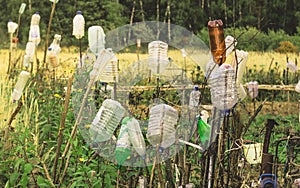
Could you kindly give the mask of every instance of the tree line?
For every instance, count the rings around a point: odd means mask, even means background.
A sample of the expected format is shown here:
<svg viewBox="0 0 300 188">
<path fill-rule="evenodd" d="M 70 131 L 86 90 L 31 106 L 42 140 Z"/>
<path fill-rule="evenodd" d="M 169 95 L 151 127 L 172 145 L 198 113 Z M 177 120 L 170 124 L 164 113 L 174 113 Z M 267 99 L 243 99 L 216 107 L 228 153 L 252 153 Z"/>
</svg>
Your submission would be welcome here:
<svg viewBox="0 0 300 188">
<path fill-rule="evenodd" d="M 75 39 L 71 36 L 72 32 L 72 22 L 77 10 L 82 10 L 86 23 L 86 29 L 93 25 L 98 25 L 102 26 L 105 32 L 109 31 L 120 26 L 134 22 L 149 21 L 158 21 L 165 22 L 169 20 L 173 24 L 179 25 L 198 35 L 205 31 L 209 20 L 222 19 L 226 29 L 231 30 L 245 30 L 252 28 L 267 35 L 271 32 L 279 33 L 282 37 L 287 36 L 297 36 L 300 23 L 300 4 L 293 0 L 186 0 L 184 1 L 172 0 L 83 0 L 59 0 L 56 6 L 51 28 L 51 36 L 57 33 L 63 35 L 62 44 L 66 46 L 74 45 Z M 42 37 L 46 36 L 47 26 L 49 21 L 52 4 L 49 0 L 0 0 L 1 7 L 2 9 L 0 13 L 1 18 L 0 25 L 0 47 L 4 48 L 8 46 L 7 22 L 10 20 L 17 22 L 20 16 L 20 23 L 19 38 L 20 44 L 27 44 L 29 28 L 31 16 L 34 12 L 39 12 L 41 16 L 40 28 Z M 19 8 L 22 3 L 26 3 L 26 8 L 23 14 L 19 16 Z M 86 43 L 87 37 L 84 38 Z"/>
</svg>

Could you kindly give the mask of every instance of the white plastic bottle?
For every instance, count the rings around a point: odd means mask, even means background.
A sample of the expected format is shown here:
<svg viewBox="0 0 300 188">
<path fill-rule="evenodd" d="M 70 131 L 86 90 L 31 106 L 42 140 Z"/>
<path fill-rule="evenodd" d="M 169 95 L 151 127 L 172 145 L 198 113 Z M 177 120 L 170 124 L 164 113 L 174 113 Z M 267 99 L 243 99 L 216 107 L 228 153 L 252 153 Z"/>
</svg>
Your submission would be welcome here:
<svg viewBox="0 0 300 188">
<path fill-rule="evenodd" d="M 35 53 L 35 47 L 36 49 L 35 43 L 31 42 L 27 42 L 25 52 L 26 55 L 30 58 L 30 62 L 33 62 Z"/>
<path fill-rule="evenodd" d="M 40 27 L 39 29 L 40 17 L 39 12 L 36 12 L 36 13 L 32 15 L 31 20 L 30 28 L 29 33 L 29 42 L 33 42 L 36 46 L 40 43 L 41 39 L 40 34 Z"/>
<path fill-rule="evenodd" d="M 199 107 L 199 102 L 201 94 L 201 91 L 200 93 L 199 88 L 197 84 L 196 86 L 195 84 L 194 89 L 190 94 L 189 103 L 189 107 L 191 108 L 195 108 Z"/>
<path fill-rule="evenodd" d="M 111 99 L 106 99 L 103 103 L 95 117 L 89 130 L 89 131 L 94 142 L 101 142 L 109 140 L 112 136 L 116 128 L 125 114 L 125 110 L 119 102 Z"/>
<path fill-rule="evenodd" d="M 11 20 L 7 23 L 8 33 L 10 33 L 11 34 L 15 32 L 18 27 L 18 24 L 14 22 L 11 21 Z"/>
<path fill-rule="evenodd" d="M 159 74 L 163 72 L 166 68 L 169 62 L 168 56 L 167 51 L 168 53 L 168 44 L 164 42 L 160 41 L 153 41 L 148 44 L 148 54 L 149 52 L 148 63 L 149 67 L 153 74 Z"/>
<path fill-rule="evenodd" d="M 88 28 L 88 37 L 89 47 L 91 51 L 92 52 L 97 55 L 101 52 L 100 51 L 104 49 L 105 47 L 105 34 L 101 26 L 92 26 Z"/>
<path fill-rule="evenodd" d="M 40 42 L 41 38 L 40 37 L 40 30 L 39 25 L 32 25 L 30 26 L 29 35 L 29 41 L 35 43 L 36 47 Z"/>
<path fill-rule="evenodd" d="M 175 141 L 175 137 L 176 131 L 175 127 L 177 123 L 178 118 L 178 114 L 177 110 L 170 106 L 165 104 L 159 104 L 155 106 L 153 106 L 150 110 L 150 114 L 148 127 L 147 134 L 146 136 L 150 143 L 155 147 L 158 145 L 162 148 L 167 148 L 172 145 Z"/>
<path fill-rule="evenodd" d="M 31 24 L 29 25 L 39 25 L 40 21 L 40 17 L 41 19 L 39 12 L 34 12 L 36 13 L 32 15 L 31 20 Z"/>
<path fill-rule="evenodd" d="M 72 35 L 74 35 L 77 39 L 81 39 L 84 35 L 85 20 L 83 16 L 81 11 L 77 11 L 77 12 L 74 18 L 73 19 L 73 31 Z"/>
<path fill-rule="evenodd" d="M 19 100 L 22 95 L 24 89 L 28 80 L 30 77 L 30 73 L 26 71 L 21 71 L 21 73 L 19 75 L 18 80 L 16 84 L 12 94 L 12 98 L 13 102 L 15 102 Z"/>
<path fill-rule="evenodd" d="M 54 37 L 53 41 L 50 45 L 49 47 L 52 48 L 52 49 L 55 53 L 56 55 L 60 55 L 59 54 L 61 50 L 60 43 L 61 39 L 61 35 L 57 34 L 55 34 Z"/>
<path fill-rule="evenodd" d="M 213 106 L 221 110 L 225 110 L 230 109 L 236 104 L 238 100 L 236 84 L 235 79 L 235 72 L 231 66 L 231 65 L 223 63 L 220 67 L 219 67 L 217 71 L 213 72 L 209 80 L 211 96 L 211 99 Z"/>
<path fill-rule="evenodd" d="M 130 118 L 127 120 L 127 124 L 130 140 L 130 141 L 132 145 L 135 150 L 140 156 L 145 157 L 146 153 L 146 147 L 144 138 L 142 132 L 140 128 L 140 125 L 138 121 L 134 118 Z"/>
</svg>

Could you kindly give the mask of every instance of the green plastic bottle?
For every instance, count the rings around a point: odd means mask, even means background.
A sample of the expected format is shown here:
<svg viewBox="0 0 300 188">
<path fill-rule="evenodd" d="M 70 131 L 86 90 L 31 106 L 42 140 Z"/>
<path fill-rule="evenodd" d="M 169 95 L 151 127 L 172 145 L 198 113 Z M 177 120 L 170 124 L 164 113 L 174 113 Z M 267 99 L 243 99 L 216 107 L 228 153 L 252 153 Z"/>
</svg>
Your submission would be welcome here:
<svg viewBox="0 0 300 188">
<path fill-rule="evenodd" d="M 127 117 L 123 119 L 121 127 L 116 146 L 116 157 L 117 163 L 119 167 L 126 161 L 131 154 L 130 145 L 130 141 L 128 131 L 127 123 L 130 119 L 131 118 Z"/>
<path fill-rule="evenodd" d="M 201 118 L 202 117 L 199 117 L 198 122 L 198 132 L 200 136 L 201 143 L 204 144 L 208 141 L 209 141 L 210 136 L 210 132 L 211 126 L 203 121 Z"/>
</svg>

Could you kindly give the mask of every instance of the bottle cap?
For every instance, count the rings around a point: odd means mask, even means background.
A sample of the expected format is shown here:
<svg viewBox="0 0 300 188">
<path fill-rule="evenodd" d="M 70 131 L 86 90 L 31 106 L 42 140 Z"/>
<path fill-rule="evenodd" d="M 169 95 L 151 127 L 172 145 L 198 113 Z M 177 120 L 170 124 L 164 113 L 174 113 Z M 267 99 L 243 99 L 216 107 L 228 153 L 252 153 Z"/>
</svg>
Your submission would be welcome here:
<svg viewBox="0 0 300 188">
<path fill-rule="evenodd" d="M 199 86 L 197 85 L 195 85 L 194 88 L 197 92 L 199 90 Z"/>
<path fill-rule="evenodd" d="M 77 11 L 77 14 L 82 14 L 82 12 L 81 11 Z"/>
<path fill-rule="evenodd" d="M 39 14 L 39 11 L 38 11 L 36 12 L 35 13 L 35 14 Z"/>
</svg>

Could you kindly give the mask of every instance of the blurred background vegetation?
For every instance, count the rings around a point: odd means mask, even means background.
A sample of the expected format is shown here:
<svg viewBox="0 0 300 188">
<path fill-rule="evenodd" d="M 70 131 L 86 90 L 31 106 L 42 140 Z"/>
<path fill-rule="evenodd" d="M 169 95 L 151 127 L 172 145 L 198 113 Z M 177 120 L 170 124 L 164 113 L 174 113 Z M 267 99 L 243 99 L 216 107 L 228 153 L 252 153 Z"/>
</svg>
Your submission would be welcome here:
<svg viewBox="0 0 300 188">
<path fill-rule="evenodd" d="M 261 51 L 298 52 L 297 46 L 300 46 L 300 36 L 298 36 L 300 31 L 300 4 L 293 0 L 285 0 L 281 1 L 275 0 L 205 0 L 192 1 L 190 0 L 184 1 L 158 0 L 154 1 L 150 0 L 91 0 L 87 1 L 83 0 L 60 0 L 56 5 L 55 12 L 51 28 L 51 36 L 57 33 L 62 35 L 62 46 L 70 46 L 76 44 L 75 38 L 71 37 L 72 31 L 72 22 L 77 10 L 82 10 L 86 23 L 86 31 L 89 26 L 98 25 L 102 26 L 106 32 L 118 27 L 132 22 L 151 21 L 157 20 L 162 22 L 170 20 L 171 24 L 176 24 L 186 28 L 197 35 L 208 44 L 207 23 L 209 20 L 220 19 L 224 22 L 225 32 L 234 36 L 238 36 L 243 33 L 240 38 L 239 48 L 250 51 Z M 0 0 L 1 7 L 0 36 L 0 48 L 9 48 L 9 42 L 7 28 L 7 23 L 10 19 L 16 23 L 18 20 L 20 3 L 26 3 L 26 8 L 24 13 L 21 17 L 19 36 L 20 47 L 25 46 L 28 36 L 31 15 L 38 11 L 41 16 L 41 21 L 40 26 L 42 39 L 46 35 L 47 25 L 49 21 L 52 3 L 48 0 Z M 292 45 L 285 48 L 281 51 L 282 45 Z M 87 45 L 87 37 L 85 37 L 83 42 Z"/>
</svg>

